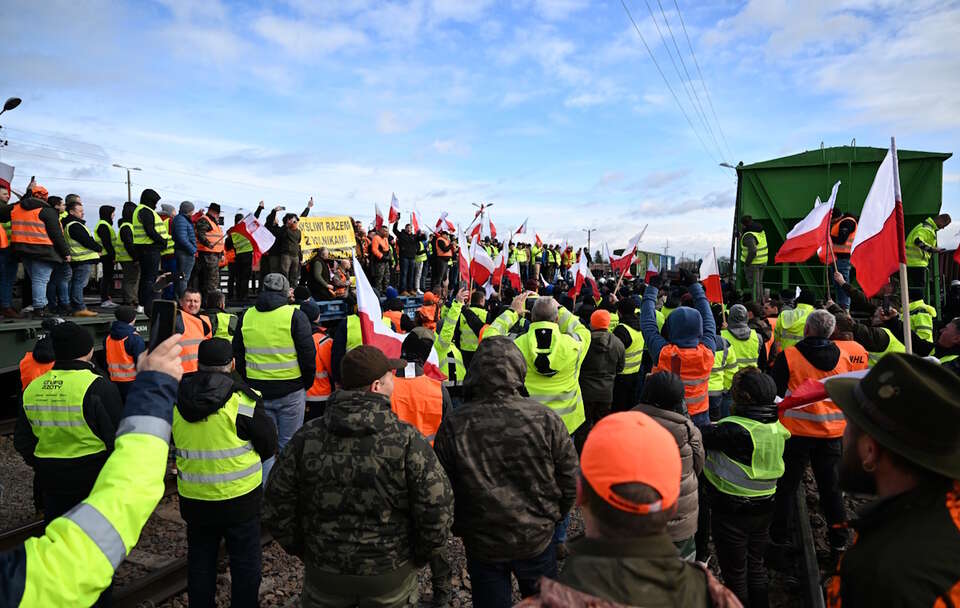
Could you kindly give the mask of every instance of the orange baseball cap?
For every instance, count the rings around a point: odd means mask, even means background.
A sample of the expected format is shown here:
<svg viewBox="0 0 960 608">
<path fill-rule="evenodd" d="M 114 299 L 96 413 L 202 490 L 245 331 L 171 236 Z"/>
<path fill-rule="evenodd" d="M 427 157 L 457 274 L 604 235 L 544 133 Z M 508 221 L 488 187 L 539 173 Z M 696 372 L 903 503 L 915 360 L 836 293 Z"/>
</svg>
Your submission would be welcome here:
<svg viewBox="0 0 960 608">
<path fill-rule="evenodd" d="M 677 501 L 680 490 L 682 467 L 679 449 L 672 434 L 650 417 L 640 412 L 628 411 L 613 414 L 605 417 L 595 425 L 585 441 L 580 461 L 582 475 L 596 493 L 610 505 L 620 510 L 640 514 L 655 513 L 672 507 Z M 652 503 L 635 503 L 618 495 L 612 490 L 612 486 L 626 483 L 641 483 L 650 486 L 661 494 L 661 499 Z"/>
<path fill-rule="evenodd" d="M 592 330 L 608 329 L 611 321 L 610 314 L 608 311 L 600 309 L 593 312 L 590 318 L 590 325 Z"/>
</svg>

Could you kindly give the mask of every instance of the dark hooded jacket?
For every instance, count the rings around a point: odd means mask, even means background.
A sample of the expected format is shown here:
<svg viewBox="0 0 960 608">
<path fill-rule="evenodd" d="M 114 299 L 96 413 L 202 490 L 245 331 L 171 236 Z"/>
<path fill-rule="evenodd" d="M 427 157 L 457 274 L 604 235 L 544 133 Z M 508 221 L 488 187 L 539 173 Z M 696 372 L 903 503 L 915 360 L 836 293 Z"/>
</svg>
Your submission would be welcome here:
<svg viewBox="0 0 960 608">
<path fill-rule="evenodd" d="M 132 230 L 119 231 L 119 226 L 118 229 L 118 233 L 122 242 L 127 252 L 133 256 L 135 253 Z M 132 223 L 134 211 L 136 210 L 136 204 L 130 201 L 126 201 L 123 206 L 121 216 L 121 223 Z"/>
<path fill-rule="evenodd" d="M 95 233 L 99 240 L 103 245 L 104 250 L 103 257 L 112 258 L 116 257 L 115 249 L 113 243 L 113 237 L 110 229 L 102 224 L 96 226 Z M 112 226 L 113 222 L 112 217 L 115 211 L 115 206 L 104 205 L 99 208 L 99 219 L 106 222 Z"/>
<path fill-rule="evenodd" d="M 248 440 L 263 462 L 275 455 L 277 450 L 277 432 L 275 424 L 266 412 L 260 395 L 228 374 L 217 372 L 205 372 L 201 371 L 184 376 L 179 386 L 176 407 L 181 417 L 188 423 L 198 422 L 217 412 L 238 391 L 256 401 L 253 417 L 237 416 L 236 423 L 237 436 L 242 440 Z M 262 485 L 258 485 L 255 489 L 242 496 L 220 501 L 197 500 L 179 496 L 181 515 L 187 523 L 205 525 L 228 525 L 241 523 L 260 516 L 262 500 Z M 176 434 L 172 439 L 176 443 Z"/>
<path fill-rule="evenodd" d="M 245 347 L 243 341 L 242 329 L 245 317 L 245 312 L 238 319 L 233 339 L 233 345 L 237 372 L 253 388 L 261 392 L 264 399 L 273 399 L 280 398 L 302 389 L 309 389 L 315 380 L 316 364 L 316 348 L 313 340 L 310 321 L 304 313 L 298 309 L 293 312 L 290 329 L 297 354 L 297 359 L 301 375 L 300 379 L 284 380 L 267 380 L 247 379 L 246 372 Z M 258 295 L 255 306 L 258 312 L 268 312 L 288 304 L 287 294 L 278 292 L 264 291 Z"/>
<path fill-rule="evenodd" d="M 23 209 L 29 211 L 40 209 L 39 220 L 43 223 L 48 237 L 53 245 L 11 243 L 13 251 L 24 260 L 33 260 L 62 263 L 70 253 L 64 237 L 58 211 L 44 201 L 33 197 L 23 198 L 17 205 L 5 205 L 0 208 L 0 222 L 10 222 L 12 210 L 18 205 Z"/>
<path fill-rule="evenodd" d="M 287 553 L 300 557 L 306 566 L 305 578 L 317 585 L 327 575 L 379 576 L 396 573 L 398 587 L 410 570 L 426 564 L 448 541 L 453 513 L 453 493 L 432 449 L 415 428 L 399 420 L 392 411 L 389 396 L 365 391 L 345 390 L 332 393 L 322 416 L 306 423 L 284 448 L 272 470 L 266 486 L 263 522 Z"/>
<path fill-rule="evenodd" d="M 617 375 L 623 370 L 625 363 L 625 351 L 623 343 L 613 334 L 605 330 L 591 331 L 590 346 L 580 370 L 579 381 L 584 402 L 605 403 L 612 403 L 614 382 Z"/>
<path fill-rule="evenodd" d="M 141 245 L 141 247 L 153 247 L 162 250 L 167 246 L 166 240 L 159 233 L 155 225 L 155 218 L 154 214 L 146 209 L 137 210 L 139 220 L 143 227 L 147 235 L 153 242 L 151 245 Z M 152 189 L 145 189 L 142 193 L 140 199 L 140 204 L 145 206 L 151 210 L 155 210 L 158 203 L 161 197 L 157 192 Z"/>
<path fill-rule="evenodd" d="M 484 340 L 474 356 L 465 381 L 466 403 L 449 414 L 440 425 L 433 447 L 452 484 L 455 497 L 454 535 L 462 537 L 468 553 L 481 560 L 493 562 L 529 558 L 540 554 L 551 543 L 555 526 L 569 511 L 575 502 L 578 467 L 578 458 L 565 424 L 559 416 L 538 402 L 526 397 L 524 382 L 526 363 L 520 351 L 508 337 L 491 337 Z"/>
</svg>

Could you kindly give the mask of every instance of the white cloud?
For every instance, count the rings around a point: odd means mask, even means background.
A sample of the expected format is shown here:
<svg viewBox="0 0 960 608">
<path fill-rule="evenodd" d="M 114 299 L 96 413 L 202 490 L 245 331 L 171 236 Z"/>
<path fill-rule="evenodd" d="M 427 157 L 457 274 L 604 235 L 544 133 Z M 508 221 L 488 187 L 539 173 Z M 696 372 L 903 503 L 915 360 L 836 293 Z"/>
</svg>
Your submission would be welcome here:
<svg viewBox="0 0 960 608">
<path fill-rule="evenodd" d="M 432 0 L 431 5 L 432 14 L 438 19 L 466 22 L 473 22 L 479 20 L 484 14 L 488 7 L 492 4 L 492 0 Z"/>
<path fill-rule="evenodd" d="M 263 38 L 279 46 L 294 55 L 303 58 L 319 55 L 325 55 L 346 48 L 363 46 L 369 41 L 364 33 L 343 24 L 320 26 L 301 20 L 294 20 L 271 15 L 265 15 L 254 22 L 253 29 Z"/>
<path fill-rule="evenodd" d="M 554 21 L 566 19 L 572 14 L 586 8 L 589 4 L 589 0 L 533 0 L 534 9 L 546 19 Z"/>
<path fill-rule="evenodd" d="M 960 183 L 960 173 L 945 173 L 942 180 L 946 183 Z"/>
<path fill-rule="evenodd" d="M 450 154 L 460 156 L 464 156 L 470 153 L 470 147 L 466 144 L 453 139 L 435 139 L 431 146 L 435 151 L 441 154 L 446 155 Z"/>
</svg>

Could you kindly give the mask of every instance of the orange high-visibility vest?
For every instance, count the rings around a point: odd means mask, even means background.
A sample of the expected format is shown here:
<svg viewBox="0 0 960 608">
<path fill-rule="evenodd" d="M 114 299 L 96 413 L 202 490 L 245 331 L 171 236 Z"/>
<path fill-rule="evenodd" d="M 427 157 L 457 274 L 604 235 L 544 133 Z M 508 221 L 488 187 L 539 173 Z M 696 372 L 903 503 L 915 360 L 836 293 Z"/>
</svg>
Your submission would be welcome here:
<svg viewBox="0 0 960 608">
<path fill-rule="evenodd" d="M 203 320 L 200 318 L 184 311 L 180 311 L 184 329 L 180 343 L 182 349 L 180 356 L 183 373 L 187 373 L 196 372 L 198 368 L 198 354 L 199 344 L 205 339 L 210 337 L 204 329 Z"/>
<path fill-rule="evenodd" d="M 395 331 L 399 333 L 405 333 L 401 328 L 401 318 L 404 313 L 401 311 L 385 311 L 383 314 L 384 317 L 390 320 L 393 324 Z"/>
<path fill-rule="evenodd" d="M 391 399 L 391 407 L 395 414 L 402 420 L 416 427 L 432 446 L 442 418 L 443 408 L 442 383 L 438 380 L 423 375 L 415 377 L 405 378 L 398 377 L 394 378 L 394 389 Z"/>
<path fill-rule="evenodd" d="M 6 229 L 0 229 L 0 249 L 4 249 L 9 247 L 10 245 L 7 235 Z"/>
<path fill-rule="evenodd" d="M 832 249 L 835 254 L 851 254 L 852 246 L 855 236 L 857 223 L 855 219 L 846 217 L 837 221 L 832 224 L 830 233 L 832 237 L 839 237 L 839 226 L 845 221 L 852 221 L 854 224 L 854 230 L 850 232 L 845 242 L 841 244 L 838 244 L 832 241 Z"/>
<path fill-rule="evenodd" d="M 234 263 L 235 262 L 236 254 L 235 250 L 231 249 L 229 250 L 225 250 L 225 255 L 221 259 L 219 263 L 219 267 L 224 267 Z"/>
<path fill-rule="evenodd" d="M 320 332 L 312 335 L 315 344 L 316 354 L 316 366 L 315 379 L 313 384 L 307 392 L 306 397 L 306 402 L 323 402 L 327 400 L 332 391 L 331 383 L 329 378 L 329 374 L 331 367 L 331 357 L 333 340 L 324 333 Z"/>
<path fill-rule="evenodd" d="M 33 356 L 32 352 L 27 352 L 20 361 L 19 366 L 22 390 L 26 390 L 27 387 L 33 380 L 51 370 L 55 362 L 43 363 L 37 362 Z"/>
<path fill-rule="evenodd" d="M 435 256 L 441 258 L 450 258 L 452 255 L 452 249 L 450 249 L 450 241 L 446 237 L 438 236 L 437 239 L 437 245 L 436 249 Z M 448 249 L 447 251 L 442 250 L 439 245 L 440 243 L 444 243 L 444 247 Z"/>
<path fill-rule="evenodd" d="M 769 357 L 771 356 L 772 349 L 774 342 L 774 335 L 777 323 L 778 317 L 767 317 L 767 321 L 771 324 L 771 331 L 770 338 L 766 341 L 765 345 L 767 352 L 768 360 L 768 364 L 770 361 Z"/>
<path fill-rule="evenodd" d="M 38 217 L 42 208 L 26 210 L 20 205 L 15 205 L 11 211 L 11 241 L 15 244 L 52 246 L 53 242 L 47 233 L 44 222 Z"/>
<path fill-rule="evenodd" d="M 834 344 L 840 349 L 842 357 L 845 357 L 850 365 L 851 371 L 867 369 L 869 361 L 869 355 L 865 348 L 857 342 L 853 341 L 834 341 Z"/>
<path fill-rule="evenodd" d="M 656 373 L 663 371 L 675 373 L 680 376 L 683 382 L 685 391 L 685 399 L 688 411 L 691 416 L 707 411 L 709 407 L 708 396 L 708 382 L 715 358 L 714 352 L 705 345 L 700 344 L 695 348 L 680 348 L 673 344 L 669 344 L 661 349 L 658 362 L 651 373 Z"/>
<path fill-rule="evenodd" d="M 781 423 L 790 431 L 791 435 L 818 438 L 837 438 L 842 436 L 846 425 L 843 413 L 829 398 L 804 407 L 785 410 L 780 417 Z M 808 362 L 794 345 L 784 351 L 789 369 L 788 391 L 793 391 L 807 380 L 819 380 L 857 369 L 853 367 L 842 349 L 837 364 L 833 370 L 823 371 Z"/>
<path fill-rule="evenodd" d="M 200 243 L 199 238 L 197 242 L 197 249 L 199 252 L 210 253 L 222 253 L 224 250 L 224 239 L 222 238 L 222 231 L 217 221 L 208 215 L 205 217 L 211 226 L 211 230 L 206 235 L 207 240 L 214 243 L 212 247 L 208 247 Z"/>
<path fill-rule="evenodd" d="M 108 336 L 105 341 L 106 351 L 106 358 L 108 371 L 111 381 L 118 383 L 134 381 L 136 376 L 136 364 L 134 358 L 128 354 L 125 348 L 126 337 L 120 340 Z"/>
</svg>

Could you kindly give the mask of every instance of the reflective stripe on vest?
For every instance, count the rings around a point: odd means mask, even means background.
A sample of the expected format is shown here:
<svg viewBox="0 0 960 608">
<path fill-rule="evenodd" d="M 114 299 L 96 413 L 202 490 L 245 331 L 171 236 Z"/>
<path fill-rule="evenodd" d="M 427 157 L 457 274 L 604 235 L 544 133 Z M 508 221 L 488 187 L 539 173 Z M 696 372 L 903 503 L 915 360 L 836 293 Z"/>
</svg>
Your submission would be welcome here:
<svg viewBox="0 0 960 608">
<path fill-rule="evenodd" d="M 168 238 L 166 242 L 166 246 L 161 253 L 162 256 L 166 256 L 173 255 L 175 251 L 174 239 Z M 162 218 L 166 226 L 167 235 L 172 234 L 171 230 L 172 226 L 172 218 Z"/>
<path fill-rule="evenodd" d="M 917 301 L 909 303 L 910 319 L 911 329 L 922 339 L 928 342 L 933 342 L 933 319 L 936 315 L 936 310 L 922 301 Z"/>
<path fill-rule="evenodd" d="M 134 381 L 137 373 L 136 364 L 133 357 L 126 352 L 125 343 L 128 337 L 118 340 L 108 336 L 105 341 L 106 358 L 108 371 L 111 381 L 117 383 L 130 382 Z"/>
<path fill-rule="evenodd" d="M 433 446 L 435 435 L 441 423 L 443 406 L 441 382 L 424 375 L 413 377 L 394 377 L 394 390 L 391 396 L 391 408 L 399 419 L 412 425 L 422 434 L 429 443 Z"/>
<path fill-rule="evenodd" d="M 83 402 L 88 388 L 99 376 L 89 370 L 58 370 L 52 369 L 29 384 L 23 395 L 24 412 L 38 441 L 33 454 L 39 458 L 50 458 L 69 459 L 103 452 L 107 449 L 104 443 L 88 426 L 83 415 Z"/>
<path fill-rule="evenodd" d="M 579 368 L 582 361 L 581 350 L 589 346 L 566 334 L 561 333 L 557 323 L 539 321 L 530 324 L 528 331 L 515 339 L 515 344 L 523 354 L 527 364 L 525 384 L 530 397 L 548 407 L 561 416 L 570 435 L 577 430 L 585 420 L 582 396 L 578 382 Z"/>
<path fill-rule="evenodd" d="M 781 421 L 792 435 L 819 438 L 836 438 L 842 436 L 845 426 L 844 416 L 839 408 L 831 400 L 827 399 L 803 407 L 788 409 L 781 413 Z M 784 352 L 789 370 L 788 391 L 793 391 L 808 380 L 819 380 L 855 369 L 846 356 L 840 356 L 834 369 L 827 371 L 820 370 L 806 360 L 796 347 L 791 347 Z"/>
<path fill-rule="evenodd" d="M 759 334 L 753 329 L 750 330 L 750 335 L 747 339 L 742 340 L 733 335 L 728 329 L 723 329 L 721 334 L 729 343 L 736 356 L 737 371 L 749 367 L 757 367 L 760 345 L 760 341 Z"/>
<path fill-rule="evenodd" d="M 622 375 L 639 373 L 640 369 L 645 345 L 642 333 L 636 330 L 628 325 L 624 324 L 623 327 L 628 333 L 631 339 L 631 345 L 625 350 L 624 365 Z"/>
<path fill-rule="evenodd" d="M 880 352 L 868 352 L 868 363 L 869 367 L 873 367 L 881 358 L 890 353 L 902 353 L 906 352 L 905 345 L 888 329 L 884 327 L 880 328 L 888 335 L 888 344 L 885 350 Z"/>
<path fill-rule="evenodd" d="M 297 353 L 291 332 L 291 320 L 297 308 L 290 305 L 285 305 L 263 313 L 252 307 L 248 309 L 245 315 L 241 331 L 245 354 L 246 376 L 251 379 L 264 380 L 291 380 L 300 378 L 301 372 L 297 358 Z"/>
<path fill-rule="evenodd" d="M 918 239 L 925 245 L 930 248 L 937 248 L 937 238 L 936 234 L 938 229 L 932 218 L 926 218 L 925 220 L 913 228 L 908 234 L 905 240 L 906 263 L 908 267 L 921 267 L 925 268 L 929 265 L 931 254 L 927 251 L 921 249 L 914 243 Z"/>
<path fill-rule="evenodd" d="M 140 219 L 141 212 L 145 210 L 153 215 L 154 221 L 154 229 L 157 233 L 164 241 L 163 247 L 166 248 L 166 241 L 170 240 L 166 224 L 155 210 L 141 204 L 136 207 L 133 214 L 132 228 L 133 234 L 133 243 L 136 245 L 155 245 L 154 241 L 149 237 Z"/>
<path fill-rule="evenodd" d="M 181 310 L 180 314 L 184 329 L 180 343 L 182 349 L 180 356 L 183 373 L 187 373 L 196 372 L 198 368 L 198 354 L 199 344 L 207 337 L 204 329 L 203 322 L 200 318 Z"/>
<path fill-rule="evenodd" d="M 11 242 L 15 244 L 53 246 L 52 241 L 47 233 L 45 223 L 38 217 L 43 207 L 31 210 L 26 210 L 18 203 L 11 208 Z"/>
<path fill-rule="evenodd" d="M 119 532 L 109 520 L 98 510 L 93 506 L 82 501 L 63 516 L 74 523 L 89 537 L 105 556 L 114 570 L 118 567 L 126 557 L 127 551 L 124 541 Z"/>
<path fill-rule="evenodd" d="M 95 260 L 99 260 L 99 253 L 83 245 L 71 237 L 70 232 L 70 228 L 75 224 L 80 225 L 92 240 L 93 236 L 85 225 L 76 220 L 72 220 L 65 225 L 64 230 L 64 234 L 65 240 L 71 255 L 71 261 L 76 262 Z"/>
<path fill-rule="evenodd" d="M 714 352 L 703 344 L 699 344 L 696 348 L 680 348 L 673 344 L 669 344 L 661 349 L 658 361 L 652 372 L 668 371 L 679 374 L 684 384 L 686 405 L 691 416 L 708 410 L 708 383 L 715 357 Z"/>
<path fill-rule="evenodd" d="M 721 396 L 724 389 L 724 383 L 727 367 L 727 361 L 730 351 L 728 342 L 721 337 L 722 349 L 714 352 L 714 362 L 710 374 L 708 382 L 708 397 L 714 397 Z"/>
<path fill-rule="evenodd" d="M 173 436 L 178 474 L 178 491 L 182 496 L 198 500 L 215 501 L 227 500 L 245 495 L 258 487 L 262 480 L 261 460 L 250 441 L 241 439 L 237 436 L 236 423 L 238 416 L 252 417 L 256 403 L 242 392 L 235 392 L 225 404 L 215 412 L 198 422 L 188 422 L 180 415 L 179 408 L 174 407 Z"/>
<path fill-rule="evenodd" d="M 211 230 L 206 233 L 205 237 L 212 245 L 211 247 L 201 244 L 199 237 L 197 240 L 197 251 L 207 253 L 222 253 L 224 250 L 224 239 L 222 237 L 223 233 L 217 221 L 208 215 L 201 217 L 211 226 Z"/>
<path fill-rule="evenodd" d="M 756 254 L 750 265 L 762 265 L 767 263 L 768 259 L 768 250 L 765 232 L 762 231 L 758 232 L 745 232 L 743 236 L 752 235 L 757 240 L 756 250 Z M 748 251 L 741 241 L 741 251 L 740 262 L 746 263 Z"/>
<path fill-rule="evenodd" d="M 132 235 L 132 225 L 128 222 L 122 222 L 119 226 L 117 233 L 114 236 L 114 247 L 116 254 L 116 262 L 128 262 L 132 261 L 132 257 L 126 248 L 121 237 L 121 233 L 126 230 Z"/>
<path fill-rule="evenodd" d="M 832 241 L 832 248 L 835 254 L 850 254 L 852 250 L 852 245 L 855 239 L 857 228 L 857 223 L 855 219 L 850 217 L 844 217 L 832 224 L 830 233 L 832 237 L 839 237 L 839 227 L 845 222 L 853 222 L 854 229 L 848 235 L 845 241 L 839 244 Z"/>
<path fill-rule="evenodd" d="M 780 350 L 784 351 L 788 348 L 795 345 L 803 339 L 805 324 L 808 316 L 814 310 L 811 305 L 800 303 L 792 310 L 783 311 L 778 318 L 775 332 L 779 330 L 780 346 Z"/>
<path fill-rule="evenodd" d="M 704 475 L 713 486 L 724 493 L 737 496 L 748 497 L 772 496 L 775 492 L 777 481 L 784 471 L 783 453 L 786 439 L 790 437 L 789 431 L 779 422 L 763 423 L 751 419 L 734 416 L 730 416 L 721 420 L 716 424 L 736 424 L 744 428 L 750 435 L 753 447 L 750 464 L 746 465 L 729 457 L 721 451 L 707 450 Z"/>
<path fill-rule="evenodd" d="M 311 335 L 314 342 L 316 352 L 315 363 L 315 378 L 313 383 L 306 394 L 306 400 L 314 402 L 327 400 L 332 390 L 327 368 L 330 364 L 330 352 L 332 345 L 332 341 L 328 336 L 323 333 L 315 333 Z"/>
<path fill-rule="evenodd" d="M 229 236 L 233 245 L 233 248 L 236 254 L 248 253 L 253 251 L 253 246 L 249 239 L 242 235 L 236 232 L 232 232 Z"/>
</svg>

